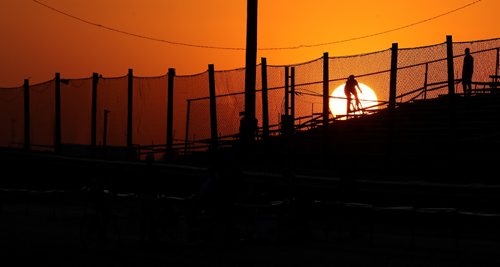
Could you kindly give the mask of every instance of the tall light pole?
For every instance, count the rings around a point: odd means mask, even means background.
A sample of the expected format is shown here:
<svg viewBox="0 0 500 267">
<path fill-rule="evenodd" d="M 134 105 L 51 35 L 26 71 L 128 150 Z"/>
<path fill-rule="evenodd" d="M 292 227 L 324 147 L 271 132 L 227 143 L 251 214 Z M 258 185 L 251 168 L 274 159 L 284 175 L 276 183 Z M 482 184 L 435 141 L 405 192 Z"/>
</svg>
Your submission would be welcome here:
<svg viewBox="0 0 500 267">
<path fill-rule="evenodd" d="M 240 122 L 240 136 L 242 143 L 247 144 L 255 140 L 255 136 L 257 128 L 256 109 L 256 72 L 257 50 L 257 36 L 258 0 L 247 0 L 247 31 L 246 42 L 245 89 L 245 108 L 244 115 Z"/>
</svg>

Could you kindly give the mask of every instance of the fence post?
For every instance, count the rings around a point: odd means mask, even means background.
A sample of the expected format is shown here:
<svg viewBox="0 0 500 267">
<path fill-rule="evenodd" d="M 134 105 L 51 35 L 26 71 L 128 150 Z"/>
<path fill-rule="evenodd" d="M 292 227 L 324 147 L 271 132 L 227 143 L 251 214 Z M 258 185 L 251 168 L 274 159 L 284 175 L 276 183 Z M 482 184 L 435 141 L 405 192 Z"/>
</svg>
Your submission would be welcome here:
<svg viewBox="0 0 500 267">
<path fill-rule="evenodd" d="M 56 153 L 60 153 L 61 147 L 61 104 L 60 85 L 61 81 L 60 77 L 60 73 L 56 73 L 55 76 L 55 119 L 54 148 L 54 152 Z"/>
<path fill-rule="evenodd" d="M 103 146 L 105 154 L 106 154 L 107 141 L 107 137 L 108 119 L 108 114 L 112 111 L 105 109 L 104 112 L 104 117 L 103 140 Z"/>
<path fill-rule="evenodd" d="M 289 67 L 287 66 L 285 66 L 285 97 L 284 101 L 285 111 L 285 116 L 288 116 L 289 114 Z"/>
<path fill-rule="evenodd" d="M 455 84 L 454 77 L 454 62 L 453 57 L 454 59 L 453 52 L 453 43 L 451 34 L 446 36 L 447 51 L 447 55 L 448 75 L 448 93 L 451 98 L 455 95 L 454 84 Z"/>
<path fill-rule="evenodd" d="M 500 48 L 497 48 L 496 51 L 496 61 L 495 76 L 498 77 L 500 65 Z M 497 86 L 497 77 L 496 79 L 495 77 L 494 82 L 493 88 L 496 88 Z"/>
<path fill-rule="evenodd" d="M 95 157 L 96 153 L 97 135 L 97 90 L 98 82 L 99 78 L 98 73 L 93 73 L 92 78 L 92 93 L 91 122 L 91 157 Z"/>
<path fill-rule="evenodd" d="M 29 84 L 29 80 L 25 78 L 24 83 L 24 149 L 29 151 L 30 147 L 30 101 Z"/>
<path fill-rule="evenodd" d="M 262 88 L 262 120 L 263 134 L 263 138 L 264 140 L 268 140 L 269 136 L 269 122 L 268 101 L 268 93 L 267 72 L 267 60 L 264 56 L 261 59 L 261 68 L 262 74 L 261 72 Z"/>
<path fill-rule="evenodd" d="M 257 56 L 258 8 L 258 0 L 247 0 L 247 16 L 246 39 L 245 72 L 245 109 L 243 118 L 240 122 L 240 136 L 241 140 L 245 144 L 245 148 L 250 148 L 248 145 L 255 140 L 255 135 L 258 123 L 255 114 L 256 99 L 255 95 L 256 87 L 256 64 Z"/>
<path fill-rule="evenodd" d="M 457 149 L 456 144 L 456 106 L 455 93 L 454 66 L 453 43 L 451 35 L 447 35 L 446 38 L 447 49 L 448 81 L 448 107 L 449 125 L 447 147 L 445 147 L 448 153 L 446 158 L 448 166 L 452 166 L 456 161 L 456 153 Z"/>
<path fill-rule="evenodd" d="M 184 153 L 187 154 L 188 147 L 189 141 L 189 130 L 190 116 L 190 112 L 191 100 L 189 99 L 187 99 L 187 110 L 186 121 L 185 138 L 185 142 Z"/>
<path fill-rule="evenodd" d="M 210 114 L 211 136 L 211 149 L 216 149 L 218 144 L 218 137 L 217 122 L 216 101 L 216 94 L 215 89 L 216 91 L 215 83 L 214 66 L 213 64 L 209 64 L 209 91 L 210 99 L 209 97 L 210 103 Z"/>
<path fill-rule="evenodd" d="M 187 154 L 187 151 L 189 143 L 189 117 L 191 110 L 191 100 L 188 99 L 187 102 L 186 120 L 186 135 L 185 133 L 186 138 L 184 140 L 184 154 Z"/>
<path fill-rule="evenodd" d="M 290 111 L 291 119 L 290 117 L 291 123 L 291 129 L 293 132 L 295 121 L 295 67 L 291 67 L 290 80 L 290 102 L 291 106 L 290 107 Z"/>
<path fill-rule="evenodd" d="M 398 58 L 398 43 L 394 43 L 392 44 L 391 53 L 391 64 L 390 81 L 389 102 L 389 110 L 393 110 L 394 109 L 396 104 L 397 82 L 397 78 Z"/>
<path fill-rule="evenodd" d="M 329 55 L 326 51 L 323 55 L 323 103 L 322 118 L 322 122 L 323 126 L 321 130 L 321 139 L 320 143 L 321 149 L 321 166 L 329 166 L 331 159 L 331 154 L 332 152 L 331 147 L 331 142 L 329 138 L 335 139 L 335 136 L 330 134 L 328 130 L 330 109 L 329 104 L 330 100 L 329 89 Z"/>
<path fill-rule="evenodd" d="M 167 127 L 166 144 L 166 148 L 167 156 L 172 154 L 173 150 L 173 119 L 174 107 L 173 109 L 174 101 L 174 87 L 175 69 L 173 68 L 169 68 L 168 73 L 168 79 L 167 112 Z"/>
<path fill-rule="evenodd" d="M 326 51 L 323 55 L 323 110 L 322 114 L 323 118 L 323 124 L 325 127 L 328 125 L 329 111 L 329 81 L 329 55 Z"/>
<path fill-rule="evenodd" d="M 290 103 L 290 67 L 286 66 L 285 67 L 285 92 L 284 107 L 285 111 L 284 115 L 281 116 L 281 129 L 282 135 L 284 135 L 289 136 L 290 134 L 293 130 L 293 120 L 292 122 L 291 117 L 290 110 L 291 112 Z"/>
<path fill-rule="evenodd" d="M 128 73 L 128 105 L 127 126 L 127 148 L 131 149 L 132 148 L 133 140 L 133 70 L 129 68 Z"/>
<path fill-rule="evenodd" d="M 425 66 L 425 72 L 424 85 L 423 90 L 424 88 L 423 97 L 423 98 L 425 101 L 427 92 L 428 76 L 428 63 L 426 63 Z"/>
<path fill-rule="evenodd" d="M 396 105 L 397 83 L 398 54 L 398 43 L 393 43 L 391 49 L 391 65 L 390 76 L 389 99 L 389 103 L 388 107 L 389 111 L 387 118 L 387 125 L 386 154 L 386 163 L 388 168 L 391 169 L 393 168 L 392 162 L 394 142 L 394 126 L 395 122 L 394 115 L 394 110 Z"/>
</svg>

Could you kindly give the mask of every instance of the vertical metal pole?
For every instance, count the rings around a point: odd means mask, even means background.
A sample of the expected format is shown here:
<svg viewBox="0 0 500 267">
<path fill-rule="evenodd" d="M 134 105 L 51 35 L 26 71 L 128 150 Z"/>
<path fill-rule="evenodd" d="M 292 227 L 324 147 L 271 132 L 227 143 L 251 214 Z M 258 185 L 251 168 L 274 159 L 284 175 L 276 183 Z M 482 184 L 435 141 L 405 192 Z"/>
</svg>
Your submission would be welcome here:
<svg viewBox="0 0 500 267">
<path fill-rule="evenodd" d="M 287 66 L 285 66 L 285 98 L 284 102 L 285 110 L 285 116 L 288 116 L 289 114 L 289 67 Z"/>
<path fill-rule="evenodd" d="M 394 43 L 392 44 L 391 53 L 391 63 L 390 82 L 389 103 L 389 110 L 393 110 L 395 108 L 396 102 L 397 84 L 398 52 L 398 43 Z"/>
<path fill-rule="evenodd" d="M 254 140 L 257 125 L 256 121 L 257 121 L 255 114 L 256 69 L 257 51 L 257 28 L 258 6 L 258 0 L 247 0 L 247 31 L 246 42 L 245 87 L 245 108 L 244 117 L 241 123 L 240 129 L 246 133 L 240 133 L 244 142 L 249 142 Z"/>
<path fill-rule="evenodd" d="M 56 153 L 60 153 L 61 147 L 61 104 L 60 85 L 61 81 L 60 77 L 60 73 L 56 73 L 55 76 L 55 117 L 54 148 L 54 152 Z"/>
<path fill-rule="evenodd" d="M 174 107 L 173 109 L 174 101 L 174 87 L 175 69 L 173 68 L 169 68 L 168 73 L 168 84 L 167 107 L 167 128 L 166 145 L 167 155 L 170 155 L 173 151 L 173 123 Z"/>
<path fill-rule="evenodd" d="M 448 75 L 448 92 L 449 96 L 453 96 L 455 95 L 454 84 L 455 84 L 454 79 L 454 62 L 453 57 L 454 59 L 453 52 L 453 43 L 451 34 L 446 36 L 447 51 L 447 55 Z"/>
<path fill-rule="evenodd" d="M 451 35 L 447 35 L 446 38 L 447 51 L 448 81 L 448 104 L 449 126 L 449 135 L 446 149 L 448 152 L 447 159 L 447 165 L 452 166 L 456 161 L 456 149 L 457 151 L 456 142 L 456 110 L 455 91 L 454 68 L 453 41 Z"/>
<path fill-rule="evenodd" d="M 291 67 L 290 81 L 291 85 L 290 90 L 290 105 L 291 103 L 290 112 L 291 117 L 292 129 L 293 129 L 295 121 L 295 67 Z"/>
<path fill-rule="evenodd" d="M 133 140 L 133 70 L 129 68 L 128 73 L 128 104 L 127 125 L 127 146 L 129 149 L 132 148 Z"/>
<path fill-rule="evenodd" d="M 263 139 L 266 140 L 269 138 L 269 122 L 268 101 L 268 93 L 267 72 L 267 59 L 263 57 L 264 58 L 261 58 L 262 75 L 261 73 L 262 85 L 262 117 L 263 135 Z"/>
<path fill-rule="evenodd" d="M 496 51 L 496 61 L 495 76 L 498 77 L 500 65 L 500 48 L 497 48 Z M 494 80 L 494 83 L 493 88 L 496 88 L 497 86 L 496 84 L 498 80 L 497 79 L 496 77 Z"/>
<path fill-rule="evenodd" d="M 497 64 L 495 70 L 495 75 L 498 76 L 498 68 L 500 68 L 500 48 L 497 48 Z"/>
<path fill-rule="evenodd" d="M 323 85 L 322 122 L 323 126 L 321 132 L 322 132 L 321 137 L 321 154 L 322 162 L 321 162 L 323 166 L 328 166 L 330 158 L 331 148 L 331 144 L 329 140 L 328 128 L 329 122 L 329 115 L 330 111 L 329 104 L 330 100 L 329 89 L 329 55 L 326 51 L 323 55 Z"/>
<path fill-rule="evenodd" d="M 92 92 L 91 123 L 91 155 L 93 158 L 96 154 L 97 136 L 97 92 L 98 82 L 99 78 L 98 73 L 93 73 L 92 78 Z"/>
<path fill-rule="evenodd" d="M 322 114 L 323 120 L 323 126 L 327 127 L 328 123 L 330 109 L 329 106 L 329 75 L 329 55 L 327 52 L 323 54 L 323 110 Z"/>
<path fill-rule="evenodd" d="M 106 148 L 107 144 L 107 136 L 108 120 L 108 115 L 110 112 L 110 110 L 106 110 L 105 108 L 104 113 L 104 121 L 103 138 L 103 147 Z"/>
<path fill-rule="evenodd" d="M 29 151 L 30 147 L 30 101 L 29 84 L 29 80 L 25 78 L 24 83 L 24 149 Z"/>
<path fill-rule="evenodd" d="M 390 76 L 389 99 L 389 103 L 388 107 L 389 111 L 387 118 L 387 132 L 386 163 L 389 169 L 393 168 L 392 162 L 394 142 L 394 111 L 396 104 L 397 83 L 398 53 L 398 43 L 393 43 L 391 50 L 391 65 Z"/>
<path fill-rule="evenodd" d="M 184 153 L 187 154 L 188 147 L 189 141 L 189 130 L 190 116 L 190 112 L 191 100 L 188 99 L 187 102 L 187 112 L 186 123 L 185 138 L 185 142 Z"/>
<path fill-rule="evenodd" d="M 214 65 L 210 63 L 209 68 L 209 80 L 210 110 L 210 114 L 211 136 L 211 141 L 212 149 L 216 149 L 218 144 L 218 137 L 217 122 L 216 101 L 215 82 L 214 69 Z"/>
<path fill-rule="evenodd" d="M 427 93 L 428 76 L 428 63 L 426 63 L 425 66 L 425 70 L 424 87 L 423 98 L 425 101 Z"/>
</svg>

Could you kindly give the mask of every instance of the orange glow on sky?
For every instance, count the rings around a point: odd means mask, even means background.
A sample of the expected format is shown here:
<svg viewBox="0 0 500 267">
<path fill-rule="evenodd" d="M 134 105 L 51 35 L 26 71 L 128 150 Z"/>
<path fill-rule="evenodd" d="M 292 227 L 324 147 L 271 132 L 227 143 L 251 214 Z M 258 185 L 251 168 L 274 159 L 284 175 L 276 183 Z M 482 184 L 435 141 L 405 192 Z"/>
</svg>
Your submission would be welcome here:
<svg viewBox="0 0 500 267">
<path fill-rule="evenodd" d="M 131 37 L 84 24 L 49 10 L 29 0 L 1 0 L 0 5 L 0 35 L 3 39 L 0 43 L 0 87 L 19 86 L 26 77 L 35 83 L 51 79 L 56 71 L 66 78 L 90 77 L 92 72 L 98 72 L 107 77 L 125 75 L 128 68 L 132 68 L 137 76 L 156 76 L 165 74 L 170 67 L 176 68 L 178 76 L 206 71 L 208 64 L 215 64 L 216 70 L 239 68 L 245 65 L 245 51 L 228 51 L 193 48 L 165 44 Z M 472 2 L 474 0 L 422 0 L 418 1 L 368 0 L 309 1 L 287 0 L 260 0 L 259 5 L 259 24 L 258 41 L 259 47 L 278 47 L 329 42 L 375 33 L 409 24 L 438 15 Z M 205 45 L 233 47 L 244 47 L 246 35 L 246 0 L 214 0 L 210 1 L 190 0 L 175 1 L 155 0 L 144 1 L 126 0 L 73 0 L 39 0 L 76 16 L 111 27 L 168 40 Z M 426 23 L 380 36 L 339 44 L 285 51 L 260 51 L 258 57 L 266 57 L 270 65 L 294 64 L 321 57 L 324 52 L 329 52 L 330 56 L 350 55 L 387 49 L 396 41 L 401 48 L 435 44 L 444 42 L 447 35 L 453 35 L 455 41 L 467 41 L 500 37 L 497 15 L 500 9 L 500 0 L 483 0 L 471 7 Z"/>
</svg>

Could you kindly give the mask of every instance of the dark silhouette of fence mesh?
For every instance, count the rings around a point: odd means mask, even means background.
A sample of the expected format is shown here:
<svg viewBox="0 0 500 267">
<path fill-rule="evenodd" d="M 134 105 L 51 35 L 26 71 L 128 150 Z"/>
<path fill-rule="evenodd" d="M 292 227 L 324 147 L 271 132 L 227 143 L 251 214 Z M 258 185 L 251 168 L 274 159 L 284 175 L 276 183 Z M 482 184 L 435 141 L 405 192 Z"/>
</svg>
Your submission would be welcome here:
<svg viewBox="0 0 500 267">
<path fill-rule="evenodd" d="M 397 93 L 397 102 L 406 102 L 416 99 L 435 98 L 448 92 L 447 81 L 446 43 L 429 46 L 398 50 Z M 199 74 L 174 77 L 174 146 L 183 148 L 186 141 L 192 146 L 199 142 L 205 143 L 210 137 L 209 81 L 208 71 Z M 161 147 L 166 143 L 166 130 L 168 75 L 156 77 L 133 77 L 133 114 L 132 123 L 133 145 Z M 329 83 L 330 93 L 343 84 L 349 75 L 354 74 L 360 82 L 372 87 L 384 109 L 389 101 L 389 82 L 391 63 L 391 49 L 367 54 L 329 58 Z M 89 145 L 91 141 L 92 78 L 80 79 L 61 79 L 61 143 L 66 144 Z M 103 144 L 104 120 L 104 111 L 109 109 L 107 131 L 107 145 L 123 147 L 127 145 L 127 128 L 128 76 L 113 78 L 99 78 L 97 89 L 96 142 L 98 146 Z M 245 68 L 215 72 L 218 136 L 233 136 L 239 132 L 240 113 L 244 111 Z M 319 58 L 308 62 L 287 66 L 295 69 L 295 116 L 297 125 L 313 118 L 322 111 L 323 73 L 323 59 Z M 53 150 L 55 131 L 55 79 L 40 84 L 30 85 L 31 143 L 33 149 Z M 469 47 L 475 59 L 474 82 L 491 82 L 490 75 L 497 73 L 497 59 L 500 39 L 454 43 L 455 92 L 462 93 L 462 88 L 460 83 L 464 50 Z M 0 147 L 22 147 L 24 142 L 23 87 L 0 88 L 0 124 L 2 128 L 0 135 Z M 285 67 L 269 64 L 267 68 L 269 122 L 272 130 L 278 130 L 281 116 L 284 112 Z M 262 127 L 262 80 L 261 75 L 262 65 L 257 65 L 256 115 L 259 127 Z"/>
<path fill-rule="evenodd" d="M 12 147 L 19 148 L 23 146 L 24 123 L 23 118 L 24 118 L 23 111 L 23 86 L 15 88 L 0 88 L 0 122 L 2 126 L 2 131 L 0 131 L 0 146 L 5 147 Z"/>
<path fill-rule="evenodd" d="M 54 115 L 55 111 L 55 101 L 54 97 L 55 93 L 55 84 L 53 80 L 36 85 L 30 86 L 30 102 L 31 124 L 30 128 L 31 130 L 30 141 L 32 145 L 32 149 L 51 150 L 54 144 L 54 137 L 55 133 L 54 131 L 55 119 Z"/>
<path fill-rule="evenodd" d="M 155 77 L 134 77 L 133 83 L 134 95 L 133 109 L 134 113 L 133 122 L 133 142 L 137 144 L 146 145 L 153 145 L 164 144 L 166 139 L 167 110 L 168 76 Z"/>
<path fill-rule="evenodd" d="M 63 80 L 61 84 L 61 99 L 63 100 L 61 103 L 61 124 L 65 126 L 61 130 L 62 143 L 67 144 L 88 145 L 91 141 L 91 115 L 90 117 L 92 105 L 91 101 L 92 93 L 91 89 L 92 83 L 92 78 L 87 78 L 85 79 L 79 79 Z"/>
</svg>

